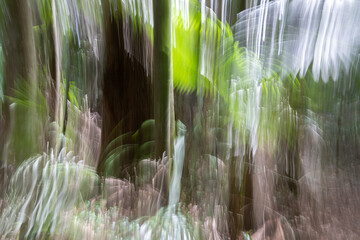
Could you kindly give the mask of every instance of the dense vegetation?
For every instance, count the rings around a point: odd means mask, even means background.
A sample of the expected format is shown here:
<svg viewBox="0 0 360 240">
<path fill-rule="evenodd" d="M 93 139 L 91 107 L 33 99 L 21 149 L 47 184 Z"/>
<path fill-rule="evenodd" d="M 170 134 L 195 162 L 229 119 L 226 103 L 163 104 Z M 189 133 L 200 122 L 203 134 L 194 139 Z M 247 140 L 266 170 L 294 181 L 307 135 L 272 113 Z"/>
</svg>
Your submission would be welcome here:
<svg viewBox="0 0 360 240">
<path fill-rule="evenodd" d="M 230 1 L 165 0 L 1 0 L 0 5 L 0 232 L 2 239 L 272 239 L 354 239 L 360 236 L 356 221 L 360 214 L 359 162 L 360 154 L 360 65 L 360 1 L 294 0 Z"/>
</svg>

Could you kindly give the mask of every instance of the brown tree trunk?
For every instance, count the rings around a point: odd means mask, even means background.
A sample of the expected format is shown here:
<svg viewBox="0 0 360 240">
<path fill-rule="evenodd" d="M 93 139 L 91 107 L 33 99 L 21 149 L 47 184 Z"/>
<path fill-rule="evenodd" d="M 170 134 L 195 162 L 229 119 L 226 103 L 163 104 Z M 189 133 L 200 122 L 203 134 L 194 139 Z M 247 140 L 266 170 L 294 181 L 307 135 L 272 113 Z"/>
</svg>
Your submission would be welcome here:
<svg viewBox="0 0 360 240">
<path fill-rule="evenodd" d="M 241 231 L 245 228 L 249 228 L 251 224 L 251 203 L 249 199 L 252 195 L 252 181 L 249 167 L 250 157 L 248 146 L 240 146 L 245 147 L 246 151 L 245 156 L 234 156 L 235 151 L 234 147 L 240 147 L 233 145 L 233 148 L 231 154 L 229 166 L 229 203 L 228 208 L 230 213 L 228 221 L 229 225 L 229 229 L 231 238 L 234 239 L 240 235 Z M 229 25 L 233 26 L 237 20 L 237 14 L 242 11 L 246 9 L 246 0 L 231 0 L 230 19 Z M 243 161 L 242 164 L 243 168 L 242 173 L 236 172 L 236 162 L 241 162 L 239 161 Z M 240 183 L 236 175 L 241 174 L 242 179 Z M 233 138 L 233 143 L 235 140 Z"/>
<path fill-rule="evenodd" d="M 101 144 L 102 153 L 100 157 L 97 170 L 101 174 L 105 174 L 105 161 L 106 155 L 104 151 L 108 144 L 117 137 L 128 132 L 134 133 L 141 125 L 146 120 L 151 118 L 152 114 L 152 108 L 151 89 L 145 69 L 140 63 L 125 51 L 123 39 L 129 36 L 123 36 L 122 16 L 120 14 L 116 20 L 110 10 L 110 5 L 108 0 L 102 0 L 104 18 L 105 34 L 105 62 L 103 92 L 102 115 L 102 137 Z M 120 162 L 120 169 L 117 170 L 120 174 L 121 170 L 132 163 L 133 153 L 129 152 L 121 159 L 115 160 Z M 138 35 L 137 38 L 132 40 L 141 46 L 144 38 Z M 127 139 L 120 144 L 129 144 L 133 143 L 131 139 Z"/>
<path fill-rule="evenodd" d="M 51 55 L 49 61 L 49 65 L 51 77 L 50 96 L 50 107 L 49 112 L 51 120 L 60 123 L 61 119 L 59 119 L 60 95 L 60 61 L 61 63 L 60 54 L 60 41 L 57 29 L 58 29 L 57 18 L 57 13 L 56 4 L 55 0 L 51 0 L 51 4 L 52 18 L 51 24 L 49 27 L 50 47 Z"/>
</svg>

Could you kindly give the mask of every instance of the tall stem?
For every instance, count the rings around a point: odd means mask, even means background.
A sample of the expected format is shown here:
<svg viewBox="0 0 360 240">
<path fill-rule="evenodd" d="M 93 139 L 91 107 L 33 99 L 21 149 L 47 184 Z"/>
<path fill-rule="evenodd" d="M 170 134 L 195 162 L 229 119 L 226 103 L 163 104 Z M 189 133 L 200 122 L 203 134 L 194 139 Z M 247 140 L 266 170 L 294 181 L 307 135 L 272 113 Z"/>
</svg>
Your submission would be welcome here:
<svg viewBox="0 0 360 240">
<path fill-rule="evenodd" d="M 160 158 L 165 150 L 168 157 L 171 157 L 173 152 L 174 124 L 173 89 L 172 85 L 171 56 L 171 1 L 167 0 L 156 0 L 153 5 L 154 15 L 154 42 L 153 57 L 154 55 L 153 68 L 154 94 L 155 131 L 155 154 L 156 158 Z"/>
</svg>

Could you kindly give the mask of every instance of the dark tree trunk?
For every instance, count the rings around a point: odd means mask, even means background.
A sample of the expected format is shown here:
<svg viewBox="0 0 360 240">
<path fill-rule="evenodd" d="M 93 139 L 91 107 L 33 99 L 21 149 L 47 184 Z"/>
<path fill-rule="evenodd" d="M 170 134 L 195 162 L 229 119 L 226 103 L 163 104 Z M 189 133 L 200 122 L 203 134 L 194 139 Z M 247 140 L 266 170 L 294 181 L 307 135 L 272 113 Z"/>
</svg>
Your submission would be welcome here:
<svg viewBox="0 0 360 240">
<path fill-rule="evenodd" d="M 231 238 L 234 239 L 238 237 L 243 229 L 250 229 L 252 220 L 251 215 L 252 209 L 251 209 L 252 185 L 252 178 L 250 173 L 251 169 L 249 169 L 250 156 L 248 147 L 246 147 L 247 150 L 245 156 L 239 156 L 241 157 L 234 156 L 234 148 L 232 152 L 229 165 L 229 195 L 230 195 L 228 208 L 230 213 L 228 221 L 229 225 L 229 229 Z M 238 13 L 246 9 L 246 0 L 231 0 L 230 19 L 229 25 L 232 26 L 236 23 Z M 239 174 L 243 174 L 240 188 L 240 182 L 238 182 L 236 175 L 240 173 L 235 171 L 236 167 L 236 162 L 240 162 L 238 161 L 243 161 L 243 171 Z"/>
<path fill-rule="evenodd" d="M 100 174 L 104 174 L 106 155 L 104 151 L 108 144 L 117 137 L 128 132 L 134 133 L 141 125 L 146 120 L 151 118 L 152 112 L 151 86 L 144 68 L 140 63 L 126 52 L 124 48 L 123 33 L 122 17 L 120 14 L 117 19 L 111 16 L 110 5 L 108 0 L 103 0 L 103 7 L 105 34 L 105 62 L 103 92 L 102 115 L 102 137 L 101 144 L 102 153 L 100 157 L 97 170 Z M 130 152 L 121 159 L 117 159 L 120 163 L 121 169 L 118 170 L 120 176 L 121 170 L 132 164 L 133 154 Z M 137 34 L 136 42 L 141 46 L 144 40 Z M 127 139 L 120 144 L 133 144 L 132 139 Z"/>
<path fill-rule="evenodd" d="M 60 98 L 60 53 L 59 38 L 57 28 L 58 28 L 57 19 L 57 12 L 55 0 L 52 0 L 51 3 L 52 19 L 49 27 L 50 47 L 49 49 L 51 53 L 50 52 L 49 67 L 51 76 L 50 91 L 50 107 L 49 112 L 51 121 L 55 121 L 60 123 L 59 114 Z"/>
<path fill-rule="evenodd" d="M 230 23 L 229 21 L 230 26 L 234 26 L 232 25 L 235 24 L 237 20 L 237 14 L 246 9 L 246 0 L 231 0 L 231 11 Z"/>
</svg>

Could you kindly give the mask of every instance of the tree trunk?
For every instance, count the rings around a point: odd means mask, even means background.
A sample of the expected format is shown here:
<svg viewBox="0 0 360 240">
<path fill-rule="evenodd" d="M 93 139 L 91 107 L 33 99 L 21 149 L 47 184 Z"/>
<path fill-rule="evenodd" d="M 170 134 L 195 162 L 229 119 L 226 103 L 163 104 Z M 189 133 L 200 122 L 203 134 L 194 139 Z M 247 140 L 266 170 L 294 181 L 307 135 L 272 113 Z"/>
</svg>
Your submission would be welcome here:
<svg viewBox="0 0 360 240">
<path fill-rule="evenodd" d="M 229 169 L 229 194 L 230 196 L 228 208 L 232 214 L 228 220 L 230 234 L 233 239 L 240 235 L 241 231 L 245 228 L 249 228 L 251 224 L 251 213 L 252 209 L 249 207 L 244 208 L 245 205 L 251 206 L 251 202 L 249 200 L 253 193 L 252 184 L 252 180 L 249 167 L 249 163 L 251 162 L 250 157 L 249 150 L 248 146 L 240 146 L 245 147 L 246 151 L 244 156 L 234 156 L 235 147 L 241 147 L 233 145 L 230 158 Z M 246 9 L 246 0 L 231 0 L 231 6 L 230 13 L 231 11 L 230 22 L 230 26 L 234 26 L 237 20 L 237 14 L 242 11 Z M 244 161 L 241 163 L 243 167 L 242 174 L 241 188 L 239 185 L 240 184 L 236 176 L 239 173 L 235 171 L 236 167 L 236 162 L 240 161 Z M 231 140 L 234 144 L 235 139 Z"/>
<path fill-rule="evenodd" d="M 27 94 L 28 100 L 32 101 L 36 101 L 37 82 L 36 75 L 37 67 L 35 44 L 32 19 L 32 14 L 29 1 L 25 0 L 5 0 L 8 15 L 4 18 L 6 22 L 4 32 L 4 96 L 15 97 L 13 90 L 24 86 L 26 83 L 29 87 Z M 35 153 L 39 146 L 34 139 L 34 127 L 26 124 L 22 121 L 33 122 L 27 120 L 36 114 L 26 107 L 15 107 L 15 119 L 10 119 L 10 103 L 7 99 L 4 105 L 4 117 L 1 132 L 2 130 L 1 146 L 3 146 L 1 157 L 5 160 L 13 157 L 8 155 L 9 144 L 12 138 L 14 156 L 18 164 L 31 155 Z M 16 121 L 13 130 L 20 134 L 10 134 L 10 121 Z"/>
<path fill-rule="evenodd" d="M 50 28 L 50 49 L 51 53 L 49 66 L 50 68 L 50 72 L 52 80 L 50 88 L 51 89 L 50 93 L 51 97 L 50 102 L 50 115 L 51 121 L 54 121 L 60 123 L 59 115 L 60 99 L 60 65 L 61 61 L 60 56 L 60 41 L 58 33 L 57 14 L 56 4 L 55 0 L 51 0 L 52 21 Z"/>
<path fill-rule="evenodd" d="M 17 97 L 14 93 L 14 89 L 19 90 L 26 89 L 23 93 L 29 102 L 36 102 L 37 84 L 36 73 L 37 69 L 35 43 L 33 27 L 31 7 L 29 1 L 25 0 L 6 0 L 5 4 L 8 15 L 4 18 L 6 22 L 4 32 L 4 95 L 10 97 Z M 3 125 L 1 123 L 1 138 L 0 140 L 2 164 L 6 170 L 8 163 L 19 165 L 26 159 L 32 155 L 38 153 L 42 144 L 38 141 L 39 137 L 36 131 L 37 128 L 33 126 L 36 115 L 33 109 L 28 106 L 15 105 L 15 107 L 9 105 L 12 103 L 6 98 L 4 105 Z M 23 236 L 26 230 L 27 221 L 21 226 L 19 235 Z"/>
<path fill-rule="evenodd" d="M 25 0 L 6 0 L 6 5 L 8 9 L 9 17 L 9 24 L 6 25 L 4 43 L 5 47 L 4 51 L 5 59 L 5 92 L 11 93 L 11 88 L 15 87 L 15 84 L 19 82 L 19 77 L 29 81 L 36 81 L 36 65 L 35 44 L 33 30 L 31 7 L 29 1 Z"/>
<path fill-rule="evenodd" d="M 232 26 L 236 23 L 237 19 L 237 14 L 246 9 L 246 0 L 231 0 L 231 7 L 230 11 L 231 13 L 230 22 L 230 26 Z"/>
<path fill-rule="evenodd" d="M 173 152 L 174 124 L 173 90 L 171 64 L 171 1 L 167 0 L 158 0 L 153 2 L 154 20 L 154 45 L 153 54 L 154 58 L 153 65 L 154 94 L 155 132 L 155 155 L 157 159 L 161 157 L 166 150 L 166 155 L 171 158 Z"/>
<path fill-rule="evenodd" d="M 104 151 L 108 144 L 117 137 L 125 133 L 134 133 L 141 125 L 146 120 L 150 119 L 152 114 L 152 107 L 151 89 L 145 69 L 139 62 L 127 53 L 124 47 L 124 38 L 129 36 L 123 36 L 123 28 L 122 17 L 120 14 L 117 19 L 112 16 L 111 7 L 108 0 L 102 1 L 104 19 L 105 37 L 105 62 L 103 92 L 102 115 L 102 137 L 101 144 L 102 153 L 100 157 L 97 170 L 100 174 L 104 174 L 105 168 L 106 155 Z M 131 164 L 134 157 L 134 153 L 130 151 L 120 159 L 118 159 L 121 169 L 116 170 L 119 176 L 122 169 Z M 133 43 L 142 46 L 144 39 L 139 33 L 134 40 L 132 38 Z M 127 139 L 120 144 L 133 144 L 132 139 Z"/>
</svg>

